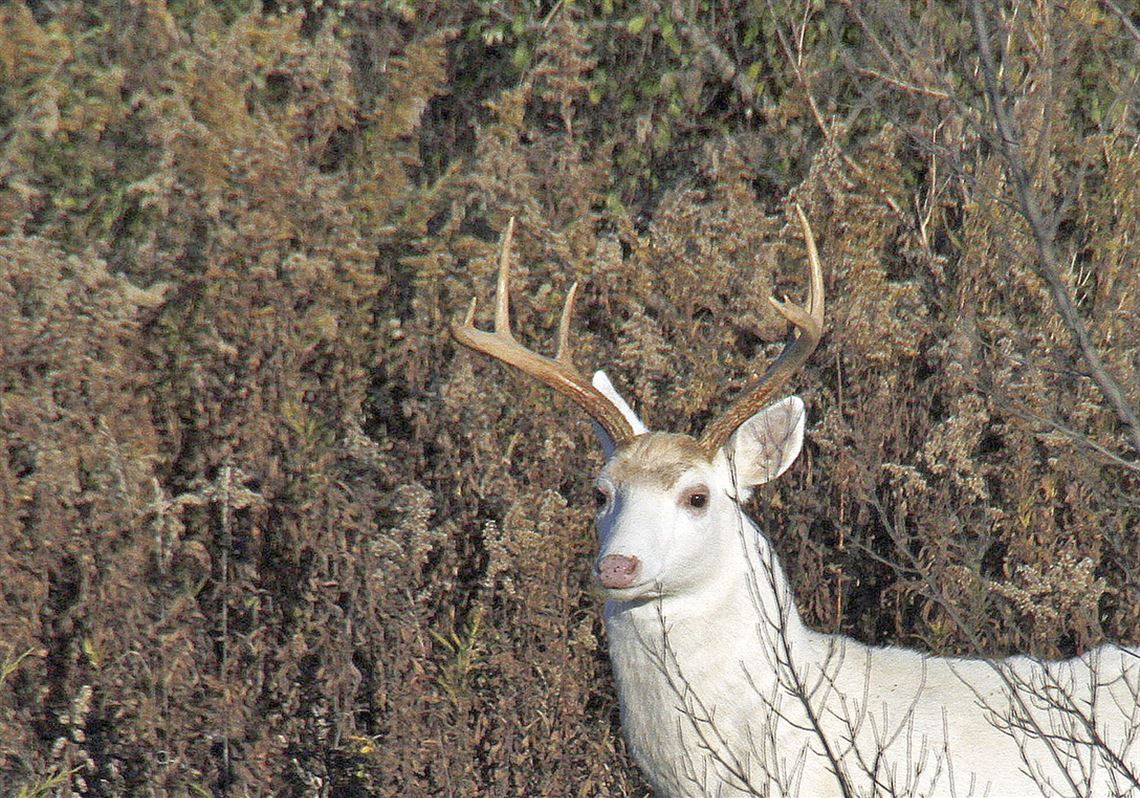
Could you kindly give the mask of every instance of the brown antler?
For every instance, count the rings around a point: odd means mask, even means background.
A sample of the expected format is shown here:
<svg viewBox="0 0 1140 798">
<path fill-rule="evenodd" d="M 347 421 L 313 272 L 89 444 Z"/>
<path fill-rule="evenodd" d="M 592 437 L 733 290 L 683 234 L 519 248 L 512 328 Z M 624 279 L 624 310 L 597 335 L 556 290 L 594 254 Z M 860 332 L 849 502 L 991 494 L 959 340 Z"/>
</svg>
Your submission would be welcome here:
<svg viewBox="0 0 1140 798">
<path fill-rule="evenodd" d="M 564 305 L 560 323 L 557 353 L 553 359 L 537 354 L 518 343 L 510 329 L 509 306 L 509 264 L 514 222 L 512 217 L 503 236 L 498 277 L 494 331 L 489 333 L 474 328 L 475 299 L 473 299 L 463 324 L 452 324 L 451 331 L 456 340 L 467 347 L 490 356 L 516 368 L 572 399 L 602 426 L 616 446 L 634 438 L 634 429 L 618 408 L 577 371 L 572 362 L 569 343 L 569 323 L 578 283 L 570 288 Z"/>
<path fill-rule="evenodd" d="M 741 424 L 761 408 L 772 394 L 796 371 L 801 367 L 816 347 L 822 334 L 824 315 L 824 295 L 822 270 L 814 238 L 808 221 L 801 208 L 796 204 L 795 209 L 803 230 L 809 262 L 810 280 L 807 310 L 787 300 L 783 302 L 770 298 L 773 307 L 799 331 L 796 337 L 788 342 L 780 355 L 758 379 L 719 417 L 705 430 L 699 443 L 711 458 Z"/>
</svg>

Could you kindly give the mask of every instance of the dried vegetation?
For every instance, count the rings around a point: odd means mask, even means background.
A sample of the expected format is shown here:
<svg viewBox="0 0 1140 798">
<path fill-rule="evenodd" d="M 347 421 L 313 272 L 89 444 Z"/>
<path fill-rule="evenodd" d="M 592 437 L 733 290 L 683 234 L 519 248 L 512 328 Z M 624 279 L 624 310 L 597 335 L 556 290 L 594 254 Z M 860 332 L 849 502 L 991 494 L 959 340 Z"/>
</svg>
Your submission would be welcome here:
<svg viewBox="0 0 1140 798">
<path fill-rule="evenodd" d="M 1092 379 L 1044 281 L 1034 240 L 1013 196 L 979 79 L 972 28 L 949 4 L 799 6 L 695 3 L 678 16 L 654 3 L 203 2 L 15 3 L 0 5 L 0 792 L 21 795 L 646 795 L 620 740 L 590 568 L 590 474 L 598 465 L 589 428 L 563 400 L 455 347 L 445 332 L 471 295 L 489 297 L 499 229 L 517 217 L 514 319 L 523 339 L 541 349 L 553 341 L 562 295 L 573 280 L 583 283 L 576 320 L 578 363 L 604 365 L 655 428 L 697 429 L 778 346 L 784 330 L 765 297 L 800 290 L 800 244 L 785 212 L 793 199 L 805 208 L 822 246 L 830 305 L 828 335 L 798 384 L 812 417 L 804 459 L 753 508 L 783 554 L 806 616 L 820 627 L 943 653 L 1071 655 L 1106 639 L 1140 642 L 1138 466 L 1132 431 Z M 1104 363 L 1134 409 L 1140 402 L 1140 178 L 1135 25 L 1112 2 L 1010 4 L 992 7 L 1008 105 L 1024 136 L 1020 151 L 1062 267 L 1060 278 Z"/>
</svg>

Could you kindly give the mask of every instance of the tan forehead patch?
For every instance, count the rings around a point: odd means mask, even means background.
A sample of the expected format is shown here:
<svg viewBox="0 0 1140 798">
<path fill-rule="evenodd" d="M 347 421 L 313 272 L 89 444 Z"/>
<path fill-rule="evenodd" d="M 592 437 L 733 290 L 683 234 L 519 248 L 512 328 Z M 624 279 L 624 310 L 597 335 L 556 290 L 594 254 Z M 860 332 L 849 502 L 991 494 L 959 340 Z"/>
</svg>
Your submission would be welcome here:
<svg viewBox="0 0 1140 798">
<path fill-rule="evenodd" d="M 692 436 L 670 433 L 655 432 L 641 435 L 619 449 L 607 465 L 605 471 L 615 482 L 650 482 L 668 490 L 687 471 L 696 464 L 710 462 L 707 456 Z"/>
</svg>

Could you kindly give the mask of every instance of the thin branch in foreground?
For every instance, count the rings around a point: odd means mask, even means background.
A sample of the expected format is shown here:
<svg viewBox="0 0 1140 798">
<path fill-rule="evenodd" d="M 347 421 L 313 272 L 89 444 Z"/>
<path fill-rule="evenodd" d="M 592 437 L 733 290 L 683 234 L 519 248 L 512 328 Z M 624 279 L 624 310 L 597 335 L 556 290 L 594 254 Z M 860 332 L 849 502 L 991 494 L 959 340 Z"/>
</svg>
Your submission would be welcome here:
<svg viewBox="0 0 1140 798">
<path fill-rule="evenodd" d="M 978 47 L 979 60 L 998 135 L 998 146 L 1012 182 L 1019 209 L 1029 226 L 1037 248 L 1036 271 L 1048 286 L 1058 312 L 1073 338 L 1089 370 L 1089 377 L 1096 383 L 1126 429 L 1134 449 L 1140 455 L 1140 415 L 1131 405 L 1117 381 L 1107 370 L 1061 278 L 1053 246 L 1053 225 L 1047 222 L 1020 153 L 1020 134 L 1008 113 L 998 79 L 994 55 L 990 46 L 988 25 L 979 0 L 970 0 L 970 12 Z"/>
<path fill-rule="evenodd" d="M 1123 9 L 1111 0 L 1100 0 L 1100 4 L 1111 10 L 1120 20 L 1124 28 L 1139 45 L 1140 43 L 1140 32 L 1130 19 Z"/>
</svg>

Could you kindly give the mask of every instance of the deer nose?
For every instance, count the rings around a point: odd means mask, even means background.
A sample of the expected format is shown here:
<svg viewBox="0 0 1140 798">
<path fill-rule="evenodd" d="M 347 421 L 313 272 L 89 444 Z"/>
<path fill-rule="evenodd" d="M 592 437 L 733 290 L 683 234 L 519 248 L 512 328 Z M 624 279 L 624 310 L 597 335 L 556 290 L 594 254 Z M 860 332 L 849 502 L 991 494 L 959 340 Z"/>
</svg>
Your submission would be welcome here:
<svg viewBox="0 0 1140 798">
<path fill-rule="evenodd" d="M 640 560 L 635 556 L 628 556 L 616 554 L 611 554 L 602 558 L 597 566 L 597 579 L 604 588 L 615 589 L 627 588 L 633 584 L 640 569 Z"/>
</svg>

